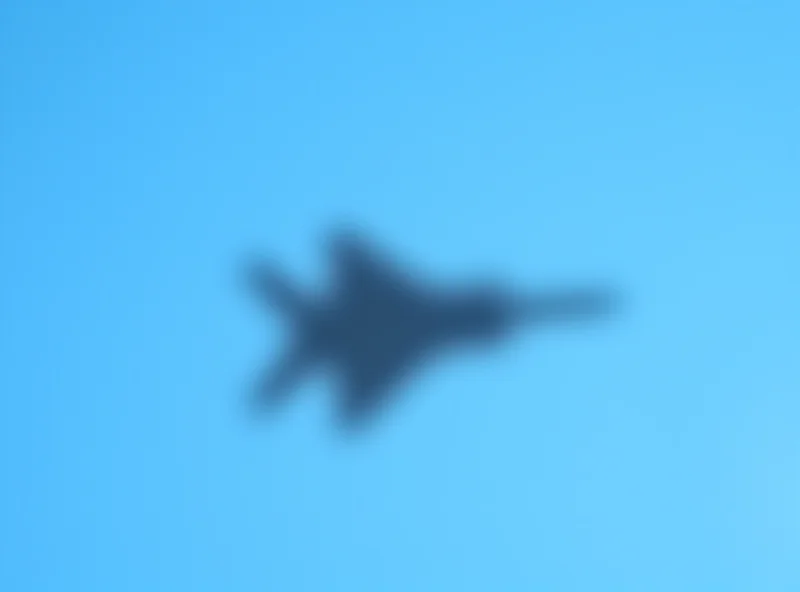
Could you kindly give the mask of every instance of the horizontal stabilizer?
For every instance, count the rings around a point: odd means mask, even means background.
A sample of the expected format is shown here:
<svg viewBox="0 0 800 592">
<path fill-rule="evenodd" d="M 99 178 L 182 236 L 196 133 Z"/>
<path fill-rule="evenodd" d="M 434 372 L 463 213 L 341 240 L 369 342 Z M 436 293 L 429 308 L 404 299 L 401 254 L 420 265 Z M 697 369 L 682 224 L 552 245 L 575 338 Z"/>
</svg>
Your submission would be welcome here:
<svg viewBox="0 0 800 592">
<path fill-rule="evenodd" d="M 248 281 L 258 295 L 269 302 L 294 319 L 298 320 L 307 316 L 309 312 L 309 307 L 302 297 L 291 285 L 286 278 L 279 273 L 274 267 L 261 263 L 251 265 L 248 271 Z"/>
</svg>

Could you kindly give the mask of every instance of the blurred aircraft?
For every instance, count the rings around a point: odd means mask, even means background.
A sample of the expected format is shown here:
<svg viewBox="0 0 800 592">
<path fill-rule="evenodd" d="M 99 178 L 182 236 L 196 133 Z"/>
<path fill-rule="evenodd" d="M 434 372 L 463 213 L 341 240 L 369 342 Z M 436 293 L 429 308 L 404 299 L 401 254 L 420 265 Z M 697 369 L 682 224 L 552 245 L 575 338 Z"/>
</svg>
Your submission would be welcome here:
<svg viewBox="0 0 800 592">
<path fill-rule="evenodd" d="M 334 275 L 333 291 L 325 298 L 313 298 L 299 293 L 275 267 L 262 262 L 253 264 L 248 270 L 249 282 L 263 300 L 278 308 L 292 328 L 292 342 L 278 363 L 258 383 L 258 400 L 261 405 L 278 403 L 312 369 L 327 364 L 339 380 L 339 419 L 344 428 L 356 427 L 373 414 L 402 379 L 439 352 L 460 344 L 495 342 L 520 324 L 593 317 L 609 311 L 613 302 L 610 293 L 592 289 L 523 296 L 510 293 L 490 284 L 480 285 L 461 290 L 444 291 L 416 280 L 370 248 L 364 239 L 352 233 L 338 233 L 330 241 Z"/>
</svg>

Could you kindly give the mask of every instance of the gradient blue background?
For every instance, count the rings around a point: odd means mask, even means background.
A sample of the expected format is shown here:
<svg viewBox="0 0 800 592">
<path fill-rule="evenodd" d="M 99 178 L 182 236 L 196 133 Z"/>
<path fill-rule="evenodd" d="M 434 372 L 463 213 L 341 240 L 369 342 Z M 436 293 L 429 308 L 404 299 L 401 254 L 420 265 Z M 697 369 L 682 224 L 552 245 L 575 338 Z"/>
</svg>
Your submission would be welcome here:
<svg viewBox="0 0 800 592">
<path fill-rule="evenodd" d="M 0 239 L 2 251 L 0 413 L 0 589 L 11 591 L 528 591 L 800 591 L 800 34 L 800 6 L 796 1 L 420 2 L 48 2 L 5 0 L 0 7 Z M 281 324 L 244 294 L 236 274 L 241 255 L 255 251 L 278 257 L 304 288 L 323 288 L 328 264 L 318 242 L 331 221 L 351 220 L 419 272 L 453 283 L 488 274 L 520 288 L 608 280 L 623 288 L 627 308 L 615 321 L 582 330 L 551 330 L 522 336 L 503 349 L 431 367 L 392 413 L 359 443 L 344 443 L 333 430 L 330 391 L 324 379 L 311 379 L 279 419 L 259 424 L 244 414 L 243 398 L 254 372 L 282 346 Z"/>
</svg>

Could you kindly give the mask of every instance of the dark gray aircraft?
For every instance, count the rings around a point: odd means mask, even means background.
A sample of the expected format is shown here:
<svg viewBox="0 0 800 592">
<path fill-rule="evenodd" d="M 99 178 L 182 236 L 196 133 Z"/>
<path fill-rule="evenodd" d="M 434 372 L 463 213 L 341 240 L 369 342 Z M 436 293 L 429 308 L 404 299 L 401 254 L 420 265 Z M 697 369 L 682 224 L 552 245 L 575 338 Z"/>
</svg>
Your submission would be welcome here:
<svg viewBox="0 0 800 592">
<path fill-rule="evenodd" d="M 612 302 L 609 293 L 597 290 L 580 290 L 525 296 L 513 294 L 488 284 L 447 292 L 415 280 L 368 247 L 363 239 L 352 233 L 340 233 L 331 240 L 330 248 L 334 262 L 334 287 L 328 298 L 313 298 L 299 294 L 273 266 L 261 262 L 250 266 L 248 280 L 260 297 L 279 309 L 290 325 L 293 342 L 276 365 L 258 384 L 259 405 L 273 405 L 279 402 L 302 377 L 320 365 L 329 365 L 340 384 L 339 418 L 345 428 L 355 427 L 374 414 L 397 384 L 413 370 L 439 352 L 460 344 L 496 342 L 520 324 L 591 317 L 608 311 Z"/>
</svg>

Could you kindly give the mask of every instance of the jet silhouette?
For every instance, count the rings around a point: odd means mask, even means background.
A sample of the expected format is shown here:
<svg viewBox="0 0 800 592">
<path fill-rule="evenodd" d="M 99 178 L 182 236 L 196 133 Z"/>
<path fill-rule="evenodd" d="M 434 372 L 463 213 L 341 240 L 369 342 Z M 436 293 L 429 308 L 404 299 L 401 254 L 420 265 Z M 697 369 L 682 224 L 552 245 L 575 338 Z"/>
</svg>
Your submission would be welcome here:
<svg viewBox="0 0 800 592">
<path fill-rule="evenodd" d="M 338 418 L 344 428 L 360 426 L 376 412 L 403 379 L 424 362 L 441 352 L 462 344 L 484 344 L 498 341 L 520 324 L 591 317 L 608 311 L 612 303 L 611 294 L 601 290 L 577 290 L 527 296 L 517 295 L 490 284 L 477 285 L 461 290 L 443 290 L 414 279 L 371 248 L 364 238 L 350 232 L 334 234 L 329 245 L 333 260 L 334 286 L 327 298 L 316 298 L 301 294 L 270 264 L 255 261 L 248 269 L 248 281 L 260 298 L 278 309 L 287 320 L 292 331 L 292 342 L 276 365 L 260 379 L 257 388 L 257 403 L 269 406 L 279 403 L 304 376 L 321 365 L 329 365 L 339 382 Z"/>
</svg>

